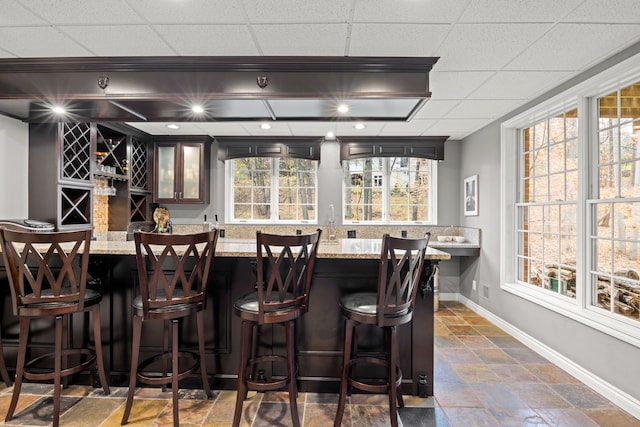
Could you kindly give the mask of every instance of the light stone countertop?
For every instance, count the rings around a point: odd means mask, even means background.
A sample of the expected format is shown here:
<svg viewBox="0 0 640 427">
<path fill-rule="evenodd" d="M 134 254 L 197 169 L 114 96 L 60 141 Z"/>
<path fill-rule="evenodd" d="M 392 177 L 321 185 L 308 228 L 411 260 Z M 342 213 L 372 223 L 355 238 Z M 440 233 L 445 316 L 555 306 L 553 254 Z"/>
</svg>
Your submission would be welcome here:
<svg viewBox="0 0 640 427">
<path fill-rule="evenodd" d="M 368 259 L 374 259 L 379 258 L 381 250 L 381 239 L 339 239 L 335 241 L 321 241 L 318 251 L 318 258 Z M 216 247 L 216 256 L 223 257 L 256 257 L 256 244 L 255 239 L 230 239 L 220 238 Z M 105 241 L 97 240 L 91 242 L 90 252 L 94 254 L 111 255 L 135 255 L 134 241 Z M 449 260 L 451 255 L 435 248 L 443 244 L 439 242 L 430 242 L 426 257 L 430 260 Z M 452 244 L 456 247 L 465 247 L 464 243 L 447 243 L 449 248 Z M 477 247 L 477 245 L 466 245 L 467 246 Z"/>
</svg>

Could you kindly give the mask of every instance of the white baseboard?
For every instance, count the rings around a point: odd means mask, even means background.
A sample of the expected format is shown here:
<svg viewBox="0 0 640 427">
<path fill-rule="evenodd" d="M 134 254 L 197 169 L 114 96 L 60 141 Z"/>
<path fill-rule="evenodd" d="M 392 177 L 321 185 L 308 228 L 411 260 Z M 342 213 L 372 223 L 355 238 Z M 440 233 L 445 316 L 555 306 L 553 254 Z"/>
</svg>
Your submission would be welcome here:
<svg viewBox="0 0 640 427">
<path fill-rule="evenodd" d="M 617 388 L 551 348 L 520 330 L 464 296 L 457 293 L 452 293 L 448 294 L 440 294 L 439 297 L 441 301 L 457 301 L 489 320 L 497 326 L 504 330 L 536 352 L 567 372 L 601 395 L 615 404 L 636 418 L 640 419 L 640 400 Z"/>
</svg>

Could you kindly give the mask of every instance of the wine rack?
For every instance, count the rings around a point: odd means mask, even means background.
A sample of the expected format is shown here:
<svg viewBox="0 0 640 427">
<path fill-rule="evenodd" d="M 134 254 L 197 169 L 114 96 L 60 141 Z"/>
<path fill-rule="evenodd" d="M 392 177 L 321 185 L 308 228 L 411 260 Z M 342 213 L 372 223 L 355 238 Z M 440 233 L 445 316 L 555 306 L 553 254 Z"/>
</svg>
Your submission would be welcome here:
<svg viewBox="0 0 640 427">
<path fill-rule="evenodd" d="M 91 127 L 89 123 L 62 123 L 62 150 L 61 177 L 64 179 L 69 179 L 85 181 L 91 181 Z"/>
<path fill-rule="evenodd" d="M 147 144 L 132 136 L 131 141 L 130 179 L 130 187 L 142 190 L 149 190 L 149 183 L 147 169 L 148 171 L 148 159 Z"/>
<path fill-rule="evenodd" d="M 118 178 L 126 180 L 127 171 L 126 170 L 128 161 L 126 145 L 127 141 L 127 136 L 123 134 L 100 125 L 97 125 L 96 140 L 96 174 L 106 176 Z"/>
<path fill-rule="evenodd" d="M 130 196 L 130 222 L 151 222 L 152 220 L 149 214 L 148 204 L 150 195 L 146 194 L 136 194 L 132 193 Z"/>
<path fill-rule="evenodd" d="M 91 224 L 91 190 L 87 189 L 66 187 L 61 187 L 60 190 L 61 203 L 60 226 L 78 225 Z"/>
</svg>

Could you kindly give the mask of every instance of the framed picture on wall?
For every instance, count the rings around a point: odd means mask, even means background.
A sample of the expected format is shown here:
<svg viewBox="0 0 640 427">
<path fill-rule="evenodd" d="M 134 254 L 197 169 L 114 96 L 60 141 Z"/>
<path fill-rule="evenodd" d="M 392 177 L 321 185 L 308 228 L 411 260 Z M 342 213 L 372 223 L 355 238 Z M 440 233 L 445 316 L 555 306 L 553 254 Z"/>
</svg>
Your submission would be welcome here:
<svg viewBox="0 0 640 427">
<path fill-rule="evenodd" d="M 463 197 L 464 215 L 467 216 L 474 216 L 478 215 L 479 196 L 478 193 L 478 175 L 474 175 L 464 179 Z"/>
</svg>

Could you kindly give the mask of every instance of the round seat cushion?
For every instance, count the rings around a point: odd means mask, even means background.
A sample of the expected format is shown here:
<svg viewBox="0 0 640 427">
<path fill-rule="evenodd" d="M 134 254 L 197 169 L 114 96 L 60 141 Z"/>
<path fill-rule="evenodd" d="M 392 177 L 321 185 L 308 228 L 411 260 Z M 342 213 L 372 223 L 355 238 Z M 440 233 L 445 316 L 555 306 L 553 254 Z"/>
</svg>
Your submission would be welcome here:
<svg viewBox="0 0 640 427">
<path fill-rule="evenodd" d="M 377 312 L 377 293 L 356 293 L 343 296 L 340 300 L 340 306 L 342 310 L 362 315 L 366 315 L 375 316 Z"/>
<path fill-rule="evenodd" d="M 240 298 L 234 303 L 234 307 L 238 310 L 247 312 L 258 313 L 259 309 L 258 295 L 257 291 L 248 294 Z M 290 293 L 285 293 L 285 299 L 290 300 L 294 299 L 294 295 Z"/>
</svg>

